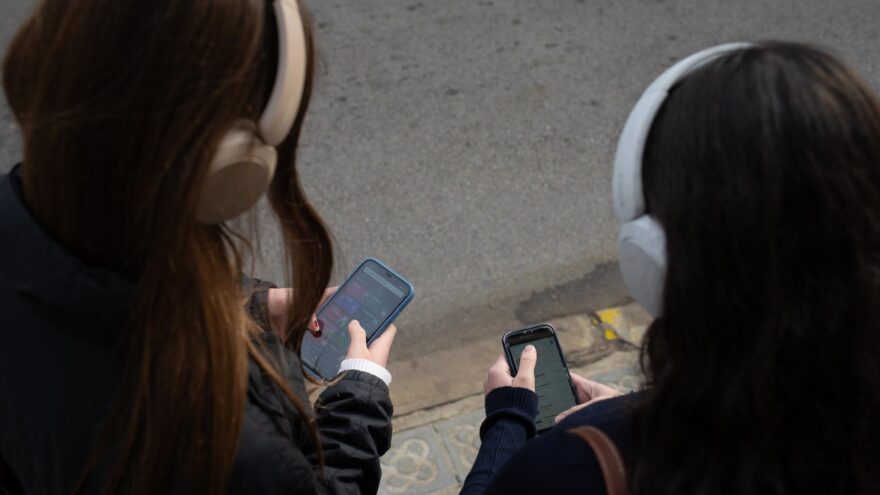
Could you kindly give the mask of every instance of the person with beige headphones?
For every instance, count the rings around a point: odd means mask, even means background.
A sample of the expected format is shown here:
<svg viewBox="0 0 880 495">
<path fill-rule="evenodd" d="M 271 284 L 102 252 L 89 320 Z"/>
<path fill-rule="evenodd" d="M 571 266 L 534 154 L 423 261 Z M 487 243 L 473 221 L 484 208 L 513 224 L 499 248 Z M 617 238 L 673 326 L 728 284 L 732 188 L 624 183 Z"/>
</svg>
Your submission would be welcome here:
<svg viewBox="0 0 880 495">
<path fill-rule="evenodd" d="M 310 18 L 298 0 L 148 0 L 47 0 L 39 4 L 11 42 L 3 67 L 3 87 L 24 139 L 23 162 L 0 180 L 0 467 L 0 489 L 6 493 L 376 493 L 380 477 L 379 457 L 390 447 L 392 408 L 385 365 L 395 332 L 393 326 L 368 348 L 362 329 L 350 327 L 352 342 L 340 376 L 310 406 L 298 352 L 332 273 L 331 236 L 301 190 L 295 164 L 297 146 L 312 89 L 315 60 Z M 283 232 L 292 289 L 267 292 L 267 284 L 241 283 L 248 244 L 226 222 L 248 210 L 266 193 Z"/>
</svg>

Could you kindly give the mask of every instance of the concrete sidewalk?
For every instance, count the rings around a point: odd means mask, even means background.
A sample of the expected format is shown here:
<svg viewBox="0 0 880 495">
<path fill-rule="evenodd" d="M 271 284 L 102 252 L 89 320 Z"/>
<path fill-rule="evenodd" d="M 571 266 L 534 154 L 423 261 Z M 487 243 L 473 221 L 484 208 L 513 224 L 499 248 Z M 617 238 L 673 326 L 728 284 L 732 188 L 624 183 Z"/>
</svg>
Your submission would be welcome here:
<svg viewBox="0 0 880 495">
<path fill-rule="evenodd" d="M 475 393 L 464 398 L 441 405 L 407 412 L 394 418 L 394 436 L 391 449 L 382 459 L 383 477 L 379 492 L 383 495 L 442 495 L 458 493 L 479 448 L 479 427 L 484 417 L 482 393 Z M 549 321 L 557 330 L 570 369 L 580 375 L 606 384 L 624 392 L 637 390 L 640 386 L 641 375 L 638 365 L 638 350 L 650 316 L 634 303 L 624 307 L 607 309 L 591 314 L 583 314 Z M 485 368 L 479 376 L 474 376 L 472 381 L 481 384 L 495 356 L 490 353 L 485 356 Z"/>
</svg>

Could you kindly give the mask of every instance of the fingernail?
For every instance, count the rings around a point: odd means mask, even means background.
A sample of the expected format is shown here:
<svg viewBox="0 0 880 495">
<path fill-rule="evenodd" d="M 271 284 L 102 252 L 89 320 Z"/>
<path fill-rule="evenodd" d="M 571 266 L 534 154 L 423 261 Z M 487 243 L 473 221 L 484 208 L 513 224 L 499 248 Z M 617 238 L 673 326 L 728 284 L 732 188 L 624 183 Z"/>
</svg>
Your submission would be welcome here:
<svg viewBox="0 0 880 495">
<path fill-rule="evenodd" d="M 557 424 L 561 422 L 565 417 L 562 415 L 560 415 L 554 418 L 554 423 Z"/>
<path fill-rule="evenodd" d="M 534 346 L 532 345 L 527 345 L 524 350 L 523 352 L 526 353 L 526 352 L 531 353 L 536 353 L 536 350 Z"/>
</svg>

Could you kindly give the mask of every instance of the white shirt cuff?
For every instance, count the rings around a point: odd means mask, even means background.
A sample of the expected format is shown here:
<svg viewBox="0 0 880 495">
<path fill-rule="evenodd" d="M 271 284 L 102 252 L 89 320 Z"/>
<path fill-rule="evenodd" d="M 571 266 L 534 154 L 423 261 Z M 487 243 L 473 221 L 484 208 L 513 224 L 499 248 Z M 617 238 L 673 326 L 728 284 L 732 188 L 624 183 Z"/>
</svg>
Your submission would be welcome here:
<svg viewBox="0 0 880 495">
<path fill-rule="evenodd" d="M 374 362 L 365 359 L 355 358 L 349 358 L 343 360 L 340 366 L 339 372 L 354 370 L 361 371 L 372 375 L 380 379 L 389 387 L 392 380 L 390 372 L 384 367 Z"/>
</svg>

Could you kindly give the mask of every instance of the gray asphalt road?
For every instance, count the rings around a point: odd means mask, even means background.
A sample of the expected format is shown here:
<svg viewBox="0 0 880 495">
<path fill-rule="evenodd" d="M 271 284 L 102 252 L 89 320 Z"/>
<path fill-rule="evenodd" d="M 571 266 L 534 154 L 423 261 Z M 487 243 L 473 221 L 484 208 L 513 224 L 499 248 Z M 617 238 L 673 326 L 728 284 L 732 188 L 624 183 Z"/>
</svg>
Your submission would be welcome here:
<svg viewBox="0 0 880 495">
<path fill-rule="evenodd" d="M 395 359 L 405 359 L 502 331 L 507 327 L 613 304 L 626 298 L 614 265 L 616 229 L 610 206 L 611 159 L 616 136 L 628 110 L 643 87 L 670 62 L 710 44 L 741 39 L 785 39 L 815 42 L 831 48 L 859 67 L 875 87 L 880 87 L 880 3 L 876 0 L 637 0 L 450 0 L 312 1 L 324 67 L 303 141 L 301 168 L 307 189 L 338 239 L 340 276 L 366 255 L 377 256 L 413 280 L 419 296 L 402 318 Z M 4 108 L 0 128 L 0 169 L 7 170 L 19 155 L 15 130 Z M 0 40 L 5 44 L 31 2 L 1 0 Z M 276 239 L 270 230 L 265 232 L 263 273 L 275 279 L 279 258 Z"/>
</svg>

